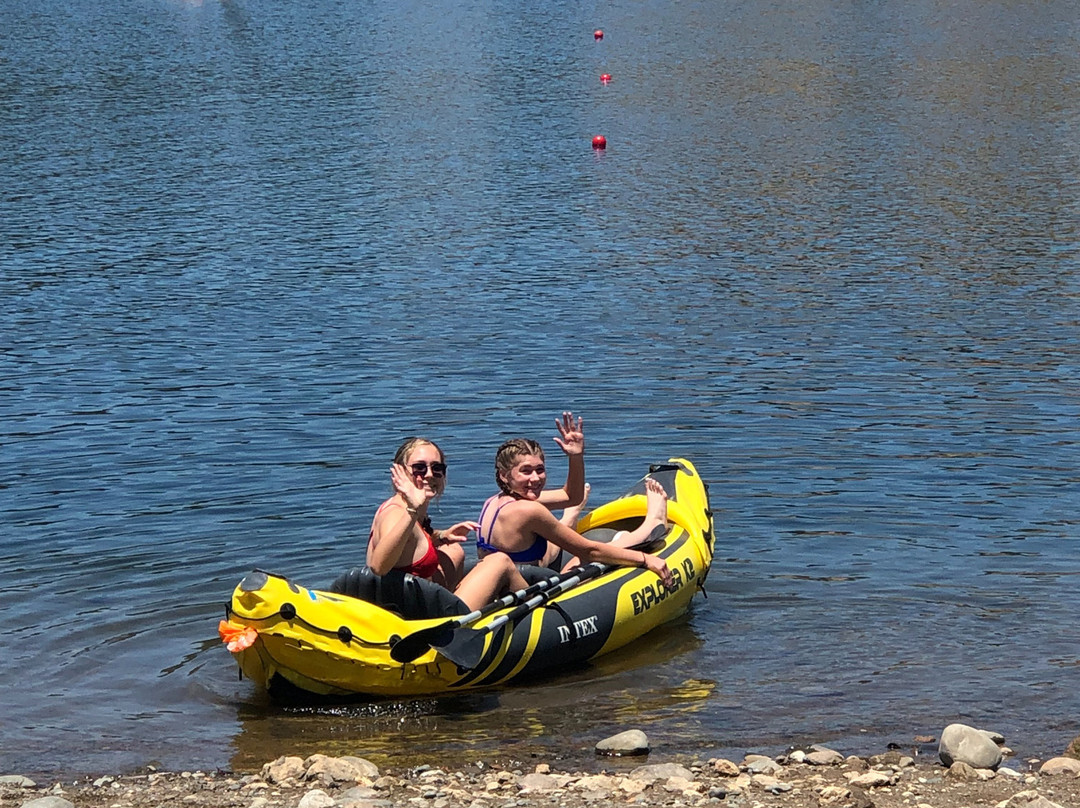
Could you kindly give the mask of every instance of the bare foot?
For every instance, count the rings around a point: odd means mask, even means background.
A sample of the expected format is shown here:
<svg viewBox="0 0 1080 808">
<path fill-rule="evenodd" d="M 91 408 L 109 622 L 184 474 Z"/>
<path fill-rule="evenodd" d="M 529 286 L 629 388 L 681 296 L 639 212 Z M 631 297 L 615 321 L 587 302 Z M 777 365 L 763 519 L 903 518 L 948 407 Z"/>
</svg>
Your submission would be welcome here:
<svg viewBox="0 0 1080 808">
<path fill-rule="evenodd" d="M 643 525 L 648 525 L 650 532 L 654 527 L 667 523 L 667 494 L 660 482 L 648 477 L 645 481 L 647 505 L 647 510 Z"/>
<path fill-rule="evenodd" d="M 634 547 L 641 542 L 645 541 L 658 526 L 667 524 L 667 493 L 661 484 L 652 478 L 645 478 L 647 508 L 645 517 L 639 526 L 630 532 L 619 532 L 611 542 L 617 546 Z"/>
<path fill-rule="evenodd" d="M 574 528 L 587 502 L 591 488 L 590 483 L 585 483 L 584 490 L 584 496 L 582 502 L 575 506 L 569 507 L 563 510 L 562 515 L 559 521 L 565 525 Z"/>
</svg>

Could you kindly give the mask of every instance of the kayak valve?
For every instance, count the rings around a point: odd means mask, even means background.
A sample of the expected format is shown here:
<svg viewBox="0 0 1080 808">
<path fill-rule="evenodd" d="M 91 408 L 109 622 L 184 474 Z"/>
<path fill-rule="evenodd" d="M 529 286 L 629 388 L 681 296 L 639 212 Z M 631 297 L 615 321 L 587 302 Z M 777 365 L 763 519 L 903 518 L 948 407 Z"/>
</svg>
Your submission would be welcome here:
<svg viewBox="0 0 1080 808">
<path fill-rule="evenodd" d="M 257 570 L 250 573 L 240 582 L 239 587 L 242 592 L 255 592 L 262 588 L 267 584 L 269 576 L 264 572 Z"/>
</svg>

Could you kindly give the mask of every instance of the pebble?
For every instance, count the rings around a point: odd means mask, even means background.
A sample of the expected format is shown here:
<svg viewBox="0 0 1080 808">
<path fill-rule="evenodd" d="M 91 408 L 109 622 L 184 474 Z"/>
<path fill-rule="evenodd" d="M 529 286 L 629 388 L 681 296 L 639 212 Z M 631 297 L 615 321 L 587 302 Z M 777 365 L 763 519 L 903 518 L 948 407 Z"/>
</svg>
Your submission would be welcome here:
<svg viewBox="0 0 1080 808">
<path fill-rule="evenodd" d="M 648 780 L 664 779 L 676 777 L 692 780 L 694 776 L 690 770 L 679 764 L 667 763 L 669 764 L 657 764 L 641 766 L 632 770 L 629 776 L 635 779 Z"/>
<path fill-rule="evenodd" d="M 871 770 L 861 774 L 853 773 L 849 781 L 850 785 L 862 788 L 876 788 L 891 785 L 894 781 L 894 777 L 892 774 L 878 770 Z"/>
<path fill-rule="evenodd" d="M 945 775 L 953 780 L 962 781 L 974 781 L 979 779 L 978 770 L 971 765 L 962 761 L 956 761 L 951 765 Z"/>
<path fill-rule="evenodd" d="M 752 776 L 752 784 L 770 793 L 777 794 L 786 792 L 792 790 L 793 786 L 790 783 L 784 782 L 772 776 L 764 774 L 757 774 Z"/>
<path fill-rule="evenodd" d="M 761 755 L 747 755 L 744 759 L 743 766 L 750 774 L 777 774 L 783 771 L 783 767 L 771 758 Z"/>
<path fill-rule="evenodd" d="M 817 790 L 819 803 L 823 806 L 832 805 L 846 801 L 850 798 L 852 793 L 850 789 L 839 785 L 828 785 Z"/>
<path fill-rule="evenodd" d="M 833 765 L 839 765 L 844 761 L 844 757 L 839 752 L 825 748 L 818 748 L 805 755 L 805 759 L 807 763 L 818 766 Z"/>
<path fill-rule="evenodd" d="M 741 773 L 738 765 L 731 761 L 726 759 L 718 759 L 712 762 L 713 771 L 718 775 L 725 777 L 736 777 Z"/>
<path fill-rule="evenodd" d="M 527 774 L 522 764 L 511 764 L 511 771 L 481 764 L 460 773 L 425 764 L 396 775 L 380 773 L 378 767 L 360 757 L 313 755 L 305 759 L 286 755 L 263 766 L 260 775 L 234 776 L 190 772 L 131 777 L 103 776 L 80 785 L 72 782 L 74 804 L 61 784 L 35 792 L 38 799 L 9 801 L 38 786 L 20 774 L 0 777 L 5 808 L 71 808 L 84 802 L 90 808 L 152 808 L 159 805 L 231 806 L 251 808 L 535 808 L 568 804 L 581 808 L 624 802 L 636 808 L 705 808 L 723 804 L 735 808 L 773 808 L 779 805 L 815 805 L 821 808 L 866 808 L 900 798 L 906 807 L 1080 808 L 1080 759 L 1064 756 L 1044 761 L 1038 771 L 1022 772 L 1006 767 L 977 767 L 957 759 L 947 771 L 923 759 L 918 762 L 898 748 L 869 758 L 843 757 L 839 751 L 816 745 L 772 758 L 761 754 L 748 753 L 739 764 L 719 757 L 686 765 L 675 762 L 652 763 L 615 773 L 553 772 L 549 763 L 535 763 Z M 990 801 L 963 799 L 969 784 L 987 783 L 995 797 Z M 993 734 L 970 727 L 975 740 L 1000 746 Z M 1030 789 L 1011 796 L 1016 787 Z M 948 795 L 943 805 L 934 797 Z"/>
<path fill-rule="evenodd" d="M 298 804 L 298 808 L 330 808 L 335 805 L 335 799 L 321 789 L 314 789 L 304 794 L 301 798 Z"/>
</svg>

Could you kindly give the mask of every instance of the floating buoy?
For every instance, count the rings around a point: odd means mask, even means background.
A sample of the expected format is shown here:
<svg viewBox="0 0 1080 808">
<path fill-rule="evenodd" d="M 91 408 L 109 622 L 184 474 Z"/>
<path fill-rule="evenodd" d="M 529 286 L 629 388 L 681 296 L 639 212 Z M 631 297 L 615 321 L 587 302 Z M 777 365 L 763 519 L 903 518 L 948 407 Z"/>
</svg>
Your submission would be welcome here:
<svg viewBox="0 0 1080 808">
<path fill-rule="evenodd" d="M 605 137 L 602 135 L 596 135 L 592 140 L 592 148 L 596 150 L 601 150 L 606 149 L 607 142 Z"/>
<path fill-rule="evenodd" d="M 600 29 L 594 30 L 594 39 L 598 41 L 604 38 L 604 32 Z"/>
<path fill-rule="evenodd" d="M 600 76 L 601 83 L 606 84 L 611 81 L 611 74 L 605 73 Z"/>
</svg>

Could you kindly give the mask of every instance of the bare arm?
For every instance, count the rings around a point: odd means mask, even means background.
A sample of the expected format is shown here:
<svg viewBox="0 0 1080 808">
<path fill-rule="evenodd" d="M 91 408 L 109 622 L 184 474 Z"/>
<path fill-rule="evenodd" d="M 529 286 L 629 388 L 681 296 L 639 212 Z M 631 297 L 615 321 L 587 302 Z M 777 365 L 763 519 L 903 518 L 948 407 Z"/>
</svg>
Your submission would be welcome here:
<svg viewBox="0 0 1080 808">
<path fill-rule="evenodd" d="M 523 515 L 522 525 L 523 531 L 535 533 L 571 553 L 585 563 L 598 562 L 621 566 L 644 567 L 658 575 L 666 586 L 672 585 L 672 575 L 664 560 L 657 556 L 640 551 L 590 540 L 563 524 L 546 508 L 523 502 L 516 506 Z"/>
<path fill-rule="evenodd" d="M 413 535 L 413 528 L 417 520 L 415 513 L 409 513 L 404 506 L 395 503 L 388 506 L 375 517 L 367 553 L 367 566 L 377 575 L 384 575 L 400 563 L 403 555 Z"/>
<path fill-rule="evenodd" d="M 467 521 L 454 524 L 449 528 L 442 530 L 433 530 L 436 546 L 455 543 L 463 543 L 467 541 L 469 533 L 478 529 L 478 523 L 474 521 Z"/>
<path fill-rule="evenodd" d="M 403 467 L 395 464 L 391 468 L 392 483 L 396 491 L 405 500 L 403 504 L 396 497 L 374 519 L 367 552 L 367 565 L 375 574 L 384 575 L 401 563 L 402 557 L 414 536 L 414 526 L 426 511 L 429 493 L 417 487 Z"/>
<path fill-rule="evenodd" d="M 579 417 L 575 420 L 571 412 L 563 412 L 561 420 L 556 419 L 556 426 L 561 436 L 553 438 L 568 458 L 568 472 L 566 482 L 561 489 L 543 490 L 538 500 L 550 509 L 556 509 L 574 506 L 583 503 L 585 480 L 583 419 Z"/>
</svg>

